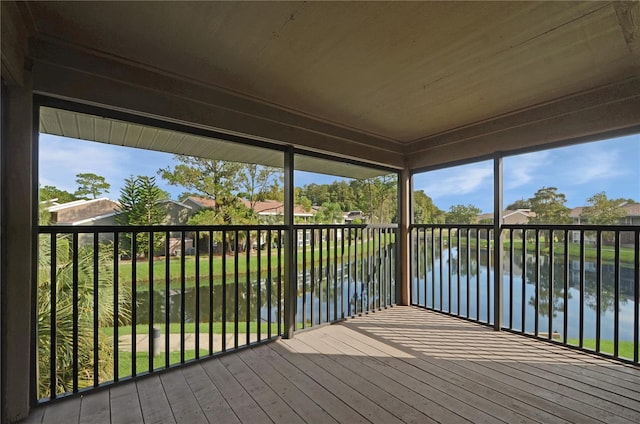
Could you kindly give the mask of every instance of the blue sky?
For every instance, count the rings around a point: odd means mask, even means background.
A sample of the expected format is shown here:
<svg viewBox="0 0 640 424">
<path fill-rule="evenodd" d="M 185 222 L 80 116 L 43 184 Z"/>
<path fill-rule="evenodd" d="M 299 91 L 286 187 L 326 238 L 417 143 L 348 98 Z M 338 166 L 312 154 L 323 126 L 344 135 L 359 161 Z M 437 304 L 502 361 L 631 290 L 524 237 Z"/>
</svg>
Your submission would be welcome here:
<svg viewBox="0 0 640 424">
<path fill-rule="evenodd" d="M 172 154 L 73 139 L 45 134 L 40 134 L 39 165 L 39 186 L 51 185 L 72 193 L 78 188 L 74 177 L 80 173 L 93 173 L 103 176 L 111 186 L 110 191 L 103 196 L 113 199 L 117 199 L 125 178 L 139 175 L 156 176 L 156 181 L 159 186 L 170 193 L 175 200 L 186 190 L 181 187 L 169 186 L 157 173 L 158 169 L 172 166 L 175 162 Z M 301 186 L 312 183 L 321 184 L 327 184 L 343 178 L 320 174 L 299 171 L 295 172 L 296 186 Z"/>
<path fill-rule="evenodd" d="M 603 190 L 609 198 L 631 198 L 640 202 L 640 134 L 630 136 L 509 157 L 503 159 L 504 187 L 504 207 L 520 198 L 529 199 L 540 187 L 557 187 L 559 192 L 565 193 L 568 207 L 584 206 L 590 196 Z M 414 190 L 422 190 L 433 199 L 438 207 L 446 211 L 454 204 L 472 204 L 478 207 L 484 212 L 493 212 L 493 161 L 477 163 L 419 174 L 414 177 Z"/>
<path fill-rule="evenodd" d="M 632 198 L 640 202 L 640 134 L 630 136 L 504 158 L 504 206 L 518 199 L 532 197 L 536 190 L 544 186 L 554 186 L 567 196 L 567 206 L 572 207 L 584 205 L 589 197 L 598 192 L 605 191 L 609 197 Z M 39 178 L 41 186 L 50 185 L 72 192 L 76 190 L 75 174 L 89 172 L 104 176 L 111 185 L 111 191 L 105 195 L 116 200 L 125 178 L 131 175 L 156 175 L 159 168 L 170 166 L 173 162 L 173 156 L 169 154 L 71 139 L 43 134 L 40 138 L 40 163 Z M 493 208 L 493 165 L 490 160 L 473 164 L 419 174 L 414 177 L 414 189 L 423 190 L 432 198 L 437 206 L 445 211 L 454 204 L 473 204 L 485 212 L 491 212 Z M 325 184 L 341 178 L 305 172 L 296 172 L 296 186 L 312 183 Z M 185 189 L 168 185 L 157 175 L 158 184 L 176 199 Z"/>
</svg>

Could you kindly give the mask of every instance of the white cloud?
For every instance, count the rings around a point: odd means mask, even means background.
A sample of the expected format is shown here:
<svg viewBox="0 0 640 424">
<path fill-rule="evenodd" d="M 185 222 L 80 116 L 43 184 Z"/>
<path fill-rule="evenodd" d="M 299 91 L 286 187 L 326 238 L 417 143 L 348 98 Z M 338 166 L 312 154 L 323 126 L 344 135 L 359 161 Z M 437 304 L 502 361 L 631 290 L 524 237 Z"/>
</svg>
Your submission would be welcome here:
<svg viewBox="0 0 640 424">
<path fill-rule="evenodd" d="M 620 151 L 616 149 L 612 149 L 608 150 L 600 147 L 584 148 L 570 160 L 570 166 L 564 169 L 561 178 L 574 184 L 585 184 L 626 174 L 628 170 L 620 166 L 621 160 Z"/>
<path fill-rule="evenodd" d="M 491 164 L 483 163 L 463 167 L 459 167 L 423 174 L 426 182 L 418 188 L 416 185 L 415 189 L 422 190 L 430 197 L 434 199 L 446 196 L 451 196 L 468 194 L 476 191 L 493 178 L 493 168 Z"/>
<path fill-rule="evenodd" d="M 550 151 L 542 151 L 533 153 L 516 156 L 505 159 L 504 176 L 505 189 L 514 189 L 525 185 L 536 178 L 537 176 L 535 171 L 545 166 L 549 167 Z"/>
<path fill-rule="evenodd" d="M 100 144 L 49 136 L 41 136 L 39 148 L 39 181 L 41 185 L 53 185 L 72 192 L 76 190 L 75 174 L 91 172 L 105 177 L 107 181 L 112 183 L 123 178 L 122 175 L 128 175 L 124 166 L 127 157 L 114 150 L 113 146 L 109 146 Z"/>
</svg>

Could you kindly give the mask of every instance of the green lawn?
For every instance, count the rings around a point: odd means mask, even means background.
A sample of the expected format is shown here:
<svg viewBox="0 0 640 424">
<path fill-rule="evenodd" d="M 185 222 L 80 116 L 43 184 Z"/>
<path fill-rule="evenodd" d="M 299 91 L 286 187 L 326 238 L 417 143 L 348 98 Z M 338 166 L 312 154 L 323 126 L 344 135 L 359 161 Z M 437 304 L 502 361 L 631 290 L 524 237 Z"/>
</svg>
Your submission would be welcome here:
<svg viewBox="0 0 640 424">
<path fill-rule="evenodd" d="M 180 323 L 169 323 L 169 334 L 180 334 L 181 330 Z M 136 334 L 149 334 L 149 324 L 140 324 L 136 326 Z M 132 326 L 120 326 L 118 329 L 118 336 L 130 335 L 132 331 Z M 195 322 L 185 323 L 185 333 L 195 333 L 196 329 Z M 213 334 L 222 334 L 222 323 L 216 321 L 213 325 Z M 238 324 L 238 333 L 242 334 L 246 334 L 246 321 L 240 320 Z M 202 335 L 209 332 L 209 323 L 200 323 L 199 330 Z M 101 329 L 103 333 L 108 336 L 113 337 L 114 333 L 113 327 L 105 327 Z M 234 331 L 234 322 L 226 322 L 226 333 L 231 335 Z M 260 330 L 262 335 L 266 335 L 268 331 L 269 327 L 267 323 L 261 323 Z M 166 334 L 166 327 L 164 323 L 157 323 L 153 326 L 160 328 L 161 334 Z M 249 333 L 257 333 L 257 323 L 251 322 L 249 329 Z M 277 335 L 277 323 L 271 323 L 271 331 L 272 335 Z"/>
<path fill-rule="evenodd" d="M 619 357 L 630 359 L 633 359 L 634 355 L 634 343 L 631 341 L 619 341 L 619 351 L 618 353 Z M 600 352 L 613 355 L 614 351 L 614 344 L 613 340 L 600 340 Z M 595 339 L 584 339 L 583 344 L 584 348 L 588 349 L 595 350 L 596 346 L 596 342 Z M 568 339 L 567 343 L 571 345 L 578 346 L 579 344 L 579 339 Z"/>
<path fill-rule="evenodd" d="M 184 272 L 186 287 L 195 287 L 196 279 L 196 266 L 198 262 L 199 268 L 200 286 L 207 286 L 209 282 L 210 269 L 213 269 L 213 285 L 222 285 L 222 272 L 223 258 L 217 254 L 211 262 L 207 254 L 202 254 L 198 261 L 195 255 L 184 257 L 184 269 L 182 265 L 182 258 L 178 257 L 169 258 L 169 272 L 170 288 L 176 289 L 181 287 L 182 272 Z M 349 250 L 347 240 L 343 252 L 341 241 L 335 246 L 332 240 L 329 244 L 323 242 L 322 253 L 316 245 L 313 254 L 309 246 L 303 254 L 303 249 L 298 249 L 297 256 L 298 268 L 302 269 L 303 258 L 308 270 L 311 264 L 312 257 L 317 265 L 322 254 L 322 262 L 326 264 L 327 256 L 327 245 L 331 263 L 336 256 L 338 262 L 355 258 L 355 250 L 357 246 L 359 258 L 363 248 L 373 253 L 377 248 L 377 241 L 371 240 L 352 244 Z M 165 257 L 154 258 L 152 262 L 148 259 L 140 259 L 136 261 L 136 283 L 138 287 L 148 286 L 150 265 L 153 267 L 154 283 L 158 289 L 164 287 L 167 261 Z M 248 259 L 248 269 L 255 275 L 258 269 L 258 256 L 255 252 L 251 252 L 248 258 L 246 252 L 238 253 L 238 276 L 242 281 L 246 276 Z M 132 262 L 123 260 L 119 262 L 118 267 L 119 280 L 121 284 L 131 284 L 132 278 Z M 226 281 L 231 282 L 235 281 L 235 255 L 231 254 L 226 257 L 225 269 Z M 260 255 L 260 273 L 263 278 L 267 276 L 269 265 L 269 257 L 266 250 L 261 250 Z M 276 249 L 272 249 L 271 260 L 270 264 L 272 276 L 277 276 L 278 260 Z M 284 271 L 284 254 L 281 253 L 281 271 Z"/>
<path fill-rule="evenodd" d="M 119 361 L 118 374 L 119 378 L 124 378 L 132 375 L 132 352 L 119 351 L 118 360 Z M 136 352 L 136 374 L 144 373 L 149 371 L 149 356 L 148 352 Z M 161 369 L 165 367 L 165 356 L 164 353 L 154 356 L 154 369 Z M 180 352 L 170 352 L 169 357 L 169 364 L 171 365 L 180 363 Z M 185 353 L 185 361 L 187 361 L 195 358 L 196 350 L 187 350 Z M 209 354 L 209 351 L 205 349 L 200 349 L 200 357 L 205 356 Z"/>
<path fill-rule="evenodd" d="M 635 253 L 634 248 L 624 247 L 619 248 L 620 263 L 633 265 L 635 260 Z M 613 246 L 606 245 L 601 247 L 601 259 L 603 263 L 611 264 L 615 261 L 615 256 Z M 593 245 L 585 245 L 584 252 L 585 259 L 589 261 L 595 261 L 597 258 L 597 248 Z M 580 255 L 580 245 L 577 243 L 569 243 L 569 257 L 579 259 Z M 560 256 L 564 254 L 564 242 L 554 242 L 554 256 Z M 539 242 L 540 246 L 540 253 L 544 255 L 548 255 L 550 250 L 542 237 Z M 521 252 L 523 244 L 521 240 L 516 239 L 513 243 L 514 250 Z M 535 253 L 535 242 L 530 241 L 526 243 L 528 253 Z M 473 248 L 477 247 L 476 237 L 471 237 L 469 245 Z M 487 245 L 486 235 L 480 242 L 480 247 L 486 249 Z M 451 246 L 457 245 L 457 236 L 451 236 Z M 467 241 L 467 237 L 460 237 L 461 246 L 465 246 Z M 509 249 L 510 245 L 509 240 L 505 238 L 504 245 L 504 249 Z M 445 233 L 444 240 L 448 242 L 448 238 Z"/>
</svg>

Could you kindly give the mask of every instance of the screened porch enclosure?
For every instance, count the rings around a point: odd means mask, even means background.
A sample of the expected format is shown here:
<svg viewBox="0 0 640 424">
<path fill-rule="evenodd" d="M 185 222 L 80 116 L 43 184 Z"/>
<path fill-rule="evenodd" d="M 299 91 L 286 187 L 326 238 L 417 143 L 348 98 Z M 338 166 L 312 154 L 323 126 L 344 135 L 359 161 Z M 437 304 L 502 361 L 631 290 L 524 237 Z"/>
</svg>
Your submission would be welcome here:
<svg viewBox="0 0 640 424">
<path fill-rule="evenodd" d="M 639 351 L 640 236 L 637 225 L 509 225 L 502 223 L 503 193 L 502 160 L 511 156 L 640 133 L 640 3 L 622 1 L 516 2 L 82 2 L 2 0 L 2 64 L 0 172 L 0 421 L 5 422 L 266 422 L 640 422 Z M 114 146 L 275 167 L 283 178 L 282 206 L 264 221 L 247 223 L 125 225 L 39 225 L 39 133 Z M 413 183 L 418 173 L 489 160 L 493 174 L 493 224 L 429 224 L 413 221 Z M 393 218 L 382 222 L 315 224 L 296 215 L 296 172 L 314 172 L 354 179 L 391 178 L 396 196 L 370 202 L 371 208 Z M 445 190 L 459 190 L 454 184 L 441 184 Z"/>
</svg>

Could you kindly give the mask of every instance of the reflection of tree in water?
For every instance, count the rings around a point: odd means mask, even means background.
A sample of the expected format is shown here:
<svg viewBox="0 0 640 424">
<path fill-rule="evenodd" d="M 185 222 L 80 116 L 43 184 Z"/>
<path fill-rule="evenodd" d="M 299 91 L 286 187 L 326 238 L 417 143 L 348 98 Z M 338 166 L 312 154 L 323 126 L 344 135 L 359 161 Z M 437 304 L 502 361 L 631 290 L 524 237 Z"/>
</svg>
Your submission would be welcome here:
<svg viewBox="0 0 640 424">
<path fill-rule="evenodd" d="M 602 264 L 601 268 L 600 313 L 613 312 L 615 307 L 615 274 L 613 265 Z M 565 270 L 563 257 L 555 257 L 554 266 L 553 299 L 552 311 L 555 318 L 557 312 L 564 312 L 564 282 Z M 595 262 L 585 262 L 584 283 L 584 290 L 585 306 L 594 311 L 598 310 L 597 276 Z M 541 262 L 539 280 L 539 313 L 544 316 L 548 316 L 549 298 L 549 256 L 540 256 Z M 569 269 L 571 277 L 570 285 L 579 291 L 579 277 L 580 269 L 578 264 L 575 268 L 570 264 Z M 535 282 L 535 261 L 533 256 L 528 256 L 527 261 L 527 281 Z M 618 309 L 629 300 L 629 295 L 620 291 Z M 528 304 L 535 307 L 535 295 L 532 295 Z M 571 292 L 567 293 L 568 299 L 572 298 Z"/>
<path fill-rule="evenodd" d="M 538 313 L 545 317 L 549 315 L 550 295 L 551 293 L 551 299 L 552 317 L 556 317 L 558 312 L 565 313 L 564 294 L 564 267 L 562 258 L 555 258 L 554 263 L 553 285 L 550 284 L 550 256 L 540 256 L 540 271 L 538 281 Z M 527 257 L 526 276 L 528 281 L 535 282 L 535 270 L 536 264 L 533 256 Z M 535 292 L 530 298 L 528 304 L 535 308 L 536 297 Z M 567 300 L 572 298 L 571 293 L 567 291 Z"/>
<path fill-rule="evenodd" d="M 271 303 L 271 310 L 272 322 L 277 322 L 278 293 L 277 278 L 269 280 L 263 279 L 259 286 L 256 277 L 252 277 L 250 284 L 249 303 L 247 299 L 247 282 L 240 280 L 238 287 L 238 301 L 236 306 L 235 295 L 236 282 L 227 282 L 225 292 L 226 322 L 234 322 L 237 307 L 238 322 L 247 322 L 247 303 L 249 304 L 249 318 L 250 322 L 256 322 L 260 309 Z M 199 321 L 206 324 L 209 320 L 210 308 L 210 287 L 203 284 L 199 289 L 199 296 L 195 287 L 185 289 L 184 299 L 185 309 L 184 314 L 186 323 Z M 182 312 L 181 308 L 182 296 L 179 290 L 169 290 L 169 321 L 173 323 L 181 322 Z M 164 290 L 154 290 L 153 321 L 159 323 L 165 322 L 166 306 L 166 298 Z M 149 291 L 138 291 L 137 324 L 145 324 L 149 322 Z M 223 310 L 222 300 L 223 294 L 223 286 L 219 284 L 213 286 L 213 305 L 212 318 L 214 322 L 222 322 Z M 267 318 L 266 313 L 261 313 L 261 321 L 266 322 Z M 197 301 L 199 297 L 199 318 L 196 309 Z M 258 295 L 260 295 L 260 303 L 258 306 Z M 283 284 L 281 290 L 285 290 Z"/>
<path fill-rule="evenodd" d="M 615 273 L 614 266 L 609 264 L 602 264 L 601 269 L 600 307 L 602 313 L 615 311 Z M 585 302 L 590 309 L 597 311 L 598 307 L 597 286 L 597 272 L 593 271 L 585 271 L 584 276 Z M 618 309 L 629 301 L 629 296 L 621 292 L 619 295 L 619 300 Z"/>
</svg>

